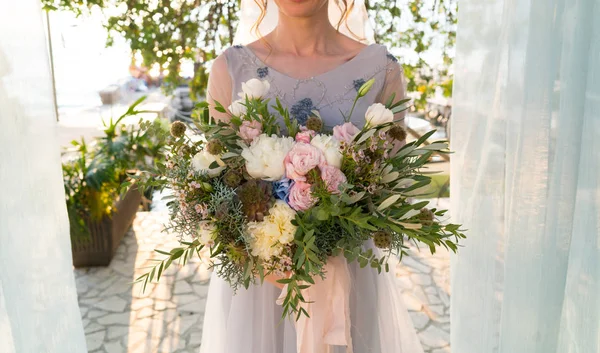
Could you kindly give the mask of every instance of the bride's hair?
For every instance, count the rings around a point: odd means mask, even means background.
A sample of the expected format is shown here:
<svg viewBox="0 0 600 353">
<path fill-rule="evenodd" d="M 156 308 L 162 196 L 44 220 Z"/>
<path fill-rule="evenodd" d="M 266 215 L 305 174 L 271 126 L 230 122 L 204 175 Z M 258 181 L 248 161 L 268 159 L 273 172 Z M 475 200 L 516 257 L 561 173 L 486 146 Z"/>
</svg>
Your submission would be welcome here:
<svg viewBox="0 0 600 353">
<path fill-rule="evenodd" d="M 347 19 L 350 13 L 354 6 L 354 0 L 328 0 L 331 1 L 335 1 L 341 12 L 341 16 L 335 28 L 339 31 L 339 30 L 342 25 L 345 25 L 348 30 L 356 39 L 360 40 L 364 39 L 358 36 L 351 31 L 347 24 Z M 253 0 L 261 9 L 261 13 L 257 20 L 251 28 L 260 39 L 262 36 L 259 29 L 260 25 L 264 19 L 266 14 L 267 6 L 267 0 Z"/>
</svg>

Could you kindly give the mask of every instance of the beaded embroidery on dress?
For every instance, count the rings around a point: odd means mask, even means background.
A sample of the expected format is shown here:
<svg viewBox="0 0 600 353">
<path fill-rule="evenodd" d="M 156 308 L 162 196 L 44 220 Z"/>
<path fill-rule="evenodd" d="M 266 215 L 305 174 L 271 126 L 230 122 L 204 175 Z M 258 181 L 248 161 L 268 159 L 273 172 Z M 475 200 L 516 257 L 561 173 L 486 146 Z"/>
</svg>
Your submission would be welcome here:
<svg viewBox="0 0 600 353">
<path fill-rule="evenodd" d="M 243 82 L 255 78 L 270 81 L 271 88 L 268 98 L 278 97 L 284 105 L 290 107 L 290 113 L 302 123 L 312 110 L 318 110 L 326 126 L 333 126 L 343 121 L 342 113 L 347 114 L 350 110 L 358 89 L 367 80 L 375 77 L 375 84 L 368 94 L 359 101 L 352 116 L 352 122 L 358 126 L 364 125 L 364 115 L 369 105 L 378 102 L 385 102 L 392 93 L 404 95 L 403 71 L 396 58 L 391 55 L 384 46 L 373 44 L 366 47 L 355 57 L 343 64 L 325 73 L 306 79 L 296 79 L 273 69 L 260 60 L 247 46 L 237 46 L 226 49 L 225 55 L 232 90 L 222 90 L 218 87 L 209 88 L 209 95 L 227 107 L 235 100 Z M 240 289 L 234 294 L 229 284 L 213 273 L 208 294 L 200 353 L 296 353 L 296 346 L 294 324 L 288 320 L 280 322 L 282 310 L 276 303 L 280 290 L 269 284 L 252 286 L 248 289 Z M 351 332 L 354 353 L 422 353 L 423 351 L 413 325 L 398 288 L 393 272 L 379 275 L 373 268 L 361 268 L 354 262 L 350 267 L 352 289 L 350 294 Z M 346 347 L 330 346 L 329 351 L 316 353 L 346 353 Z M 373 246 L 374 251 L 380 251 Z"/>
</svg>

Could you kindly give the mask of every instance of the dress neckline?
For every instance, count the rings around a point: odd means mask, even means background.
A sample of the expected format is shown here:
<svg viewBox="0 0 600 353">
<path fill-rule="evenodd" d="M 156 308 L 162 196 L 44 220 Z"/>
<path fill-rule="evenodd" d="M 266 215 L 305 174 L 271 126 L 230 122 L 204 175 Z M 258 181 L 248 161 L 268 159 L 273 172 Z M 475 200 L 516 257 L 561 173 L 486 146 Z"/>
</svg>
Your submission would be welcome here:
<svg viewBox="0 0 600 353">
<path fill-rule="evenodd" d="M 258 56 L 253 50 L 248 47 L 244 45 L 243 48 L 245 50 L 259 63 L 263 66 L 268 68 L 270 71 L 278 74 L 289 79 L 297 81 L 304 81 L 322 77 L 330 74 L 337 71 L 355 61 L 366 53 L 368 50 L 377 45 L 374 43 L 368 45 L 360 50 L 357 54 L 347 61 L 335 67 L 320 74 L 312 76 L 305 78 L 301 78 L 293 77 L 287 74 L 281 72 L 275 69 L 268 65 L 261 59 Z"/>
</svg>

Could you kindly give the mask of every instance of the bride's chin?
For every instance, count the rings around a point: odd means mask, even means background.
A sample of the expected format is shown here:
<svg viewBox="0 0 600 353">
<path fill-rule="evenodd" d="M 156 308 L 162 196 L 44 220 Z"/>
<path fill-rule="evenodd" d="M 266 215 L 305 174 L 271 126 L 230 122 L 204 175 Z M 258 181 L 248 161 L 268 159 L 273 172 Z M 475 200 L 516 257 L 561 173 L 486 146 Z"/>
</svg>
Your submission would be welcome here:
<svg viewBox="0 0 600 353">
<path fill-rule="evenodd" d="M 276 2 L 281 12 L 282 12 L 289 17 L 311 17 L 317 14 L 321 11 L 327 11 L 327 0 L 276 0 Z"/>
</svg>

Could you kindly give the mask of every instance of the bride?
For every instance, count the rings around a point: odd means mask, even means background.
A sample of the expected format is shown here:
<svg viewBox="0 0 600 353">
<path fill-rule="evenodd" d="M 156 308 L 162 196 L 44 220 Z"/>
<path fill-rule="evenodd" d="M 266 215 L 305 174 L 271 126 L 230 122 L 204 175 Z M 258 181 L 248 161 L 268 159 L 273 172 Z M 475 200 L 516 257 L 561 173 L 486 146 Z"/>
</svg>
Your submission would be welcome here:
<svg viewBox="0 0 600 353">
<path fill-rule="evenodd" d="M 236 42 L 247 44 L 231 47 L 214 61 L 208 87 L 209 102 L 217 101 L 227 108 L 236 98 L 242 83 L 252 78 L 267 80 L 271 87 L 268 99 L 278 97 L 302 125 L 313 109 L 319 111 L 326 126 L 333 126 L 343 122 L 342 112 L 348 114 L 360 85 L 373 77 L 376 82 L 368 94 L 358 102 L 351 120 L 357 126 L 364 126 L 364 114 L 368 106 L 376 102 L 384 103 L 394 92 L 397 100 L 405 95 L 402 67 L 384 46 L 369 43 L 368 20 L 364 4 L 345 0 L 244 0 Z M 235 295 L 227 283 L 213 273 L 205 313 L 201 353 L 297 353 L 294 322 L 289 320 L 281 321 L 282 308 L 276 304 L 281 288 L 274 277 L 267 278 L 268 283 L 239 290 Z M 339 346 L 326 346 L 300 353 L 423 353 L 422 348 L 394 280 L 394 273 L 380 274 L 369 268 L 359 268 L 357 263 L 350 264 L 351 287 L 349 295 L 351 347 Z M 212 115 L 219 119 L 227 119 L 228 115 L 212 110 Z"/>
</svg>

